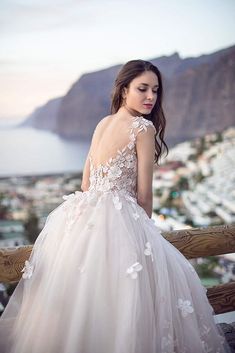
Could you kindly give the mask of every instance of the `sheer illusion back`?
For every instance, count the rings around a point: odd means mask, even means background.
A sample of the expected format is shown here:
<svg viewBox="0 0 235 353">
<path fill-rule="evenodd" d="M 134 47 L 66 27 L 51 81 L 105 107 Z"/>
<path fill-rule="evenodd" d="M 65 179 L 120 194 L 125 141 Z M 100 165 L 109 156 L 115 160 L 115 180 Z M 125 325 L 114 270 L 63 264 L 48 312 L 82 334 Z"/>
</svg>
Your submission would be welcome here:
<svg viewBox="0 0 235 353">
<path fill-rule="evenodd" d="M 93 153 L 89 152 L 90 168 L 90 176 L 89 180 L 90 182 L 89 191 L 94 190 L 103 192 L 113 190 L 123 191 L 130 194 L 134 197 L 136 197 L 137 187 L 137 163 L 136 140 L 138 134 L 142 131 L 147 131 L 148 128 L 153 128 L 156 134 L 156 130 L 153 122 L 141 116 L 132 117 L 128 125 L 127 130 L 120 132 L 122 144 L 120 142 L 120 147 L 116 149 L 111 146 L 113 150 L 109 157 L 102 163 L 96 163 L 95 160 L 99 154 L 98 150 L 95 157 Z M 123 140 L 127 142 L 123 145 Z"/>
</svg>

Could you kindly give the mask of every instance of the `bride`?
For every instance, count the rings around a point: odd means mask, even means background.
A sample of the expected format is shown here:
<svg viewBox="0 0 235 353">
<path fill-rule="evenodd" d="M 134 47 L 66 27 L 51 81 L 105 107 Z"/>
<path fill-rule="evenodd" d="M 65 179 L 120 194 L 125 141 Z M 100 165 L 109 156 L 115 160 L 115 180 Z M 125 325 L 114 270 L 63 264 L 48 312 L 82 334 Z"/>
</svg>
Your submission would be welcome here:
<svg viewBox="0 0 235 353">
<path fill-rule="evenodd" d="M 168 150 L 164 140 L 166 120 L 162 107 L 163 88 L 161 75 L 157 67 L 150 62 L 142 60 L 131 60 L 122 67 L 116 78 L 113 90 L 110 115 L 103 117 L 95 128 L 84 168 L 81 189 L 63 197 L 63 202 L 48 215 L 45 225 L 36 240 L 29 258 L 25 263 L 23 274 L 0 319 L 0 353 L 7 353 L 207 353 L 218 353 L 231 352 L 221 329 L 215 325 L 213 309 L 207 298 L 206 291 L 192 265 L 172 244 L 165 239 L 151 218 L 152 212 L 152 184 L 154 163 L 158 164 L 163 145 Z"/>
</svg>

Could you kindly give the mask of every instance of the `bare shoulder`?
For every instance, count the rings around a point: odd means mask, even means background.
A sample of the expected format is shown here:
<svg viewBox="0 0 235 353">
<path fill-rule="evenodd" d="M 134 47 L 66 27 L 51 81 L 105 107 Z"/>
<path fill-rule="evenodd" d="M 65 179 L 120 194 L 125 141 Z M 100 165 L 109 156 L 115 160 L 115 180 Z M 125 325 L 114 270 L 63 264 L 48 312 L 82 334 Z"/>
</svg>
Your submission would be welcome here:
<svg viewBox="0 0 235 353">
<path fill-rule="evenodd" d="M 108 120 L 109 122 L 112 117 L 112 115 L 108 115 L 104 117 L 99 121 L 99 124 L 104 124 L 108 122 Z"/>
<path fill-rule="evenodd" d="M 110 115 L 106 115 L 108 116 L 103 117 L 98 123 L 96 126 L 95 130 L 96 132 L 101 131 L 102 131 L 102 130 L 110 121 L 112 116 Z"/>
</svg>

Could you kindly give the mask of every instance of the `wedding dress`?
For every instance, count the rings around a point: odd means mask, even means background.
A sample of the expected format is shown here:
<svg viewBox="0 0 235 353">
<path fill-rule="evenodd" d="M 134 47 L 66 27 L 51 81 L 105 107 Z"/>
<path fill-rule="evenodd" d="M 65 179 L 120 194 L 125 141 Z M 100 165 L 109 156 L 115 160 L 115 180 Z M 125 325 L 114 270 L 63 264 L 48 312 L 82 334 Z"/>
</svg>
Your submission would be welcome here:
<svg viewBox="0 0 235 353">
<path fill-rule="evenodd" d="M 172 244 L 163 237 L 161 231 L 138 203 L 136 197 L 137 181 L 137 163 L 136 140 L 137 135 L 155 127 L 152 122 L 141 116 L 131 118 L 128 144 L 105 163 L 95 167 L 92 154 L 89 154 L 90 166 L 90 188 L 84 192 L 79 191 L 63 196 L 63 202 L 48 215 L 44 227 L 38 235 L 29 258 L 25 263 L 22 277 L 16 287 L 0 319 L 0 353 L 206 353 L 218 353 L 231 352 L 221 328 L 217 327 L 214 320 L 214 311 L 207 298 L 206 291 L 192 265 Z"/>
</svg>

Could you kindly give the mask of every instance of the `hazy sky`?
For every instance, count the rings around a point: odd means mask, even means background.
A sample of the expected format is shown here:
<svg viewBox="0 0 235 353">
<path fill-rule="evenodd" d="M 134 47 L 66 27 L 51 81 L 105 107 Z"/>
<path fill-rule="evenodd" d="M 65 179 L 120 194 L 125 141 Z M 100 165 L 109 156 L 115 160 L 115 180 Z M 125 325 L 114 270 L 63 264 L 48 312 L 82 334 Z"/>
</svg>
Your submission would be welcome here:
<svg viewBox="0 0 235 353">
<path fill-rule="evenodd" d="M 212 52 L 235 44 L 235 0 L 229 0 L 90 0 L 37 0 L 0 0 L 0 119 L 16 120 L 21 119 L 29 114 L 37 107 L 46 103 L 49 99 L 64 95 L 70 87 L 83 73 L 90 72 L 134 59 L 149 59 L 164 55 L 170 55 L 177 51 L 182 58 L 189 56 L 195 56 Z"/>
</svg>

